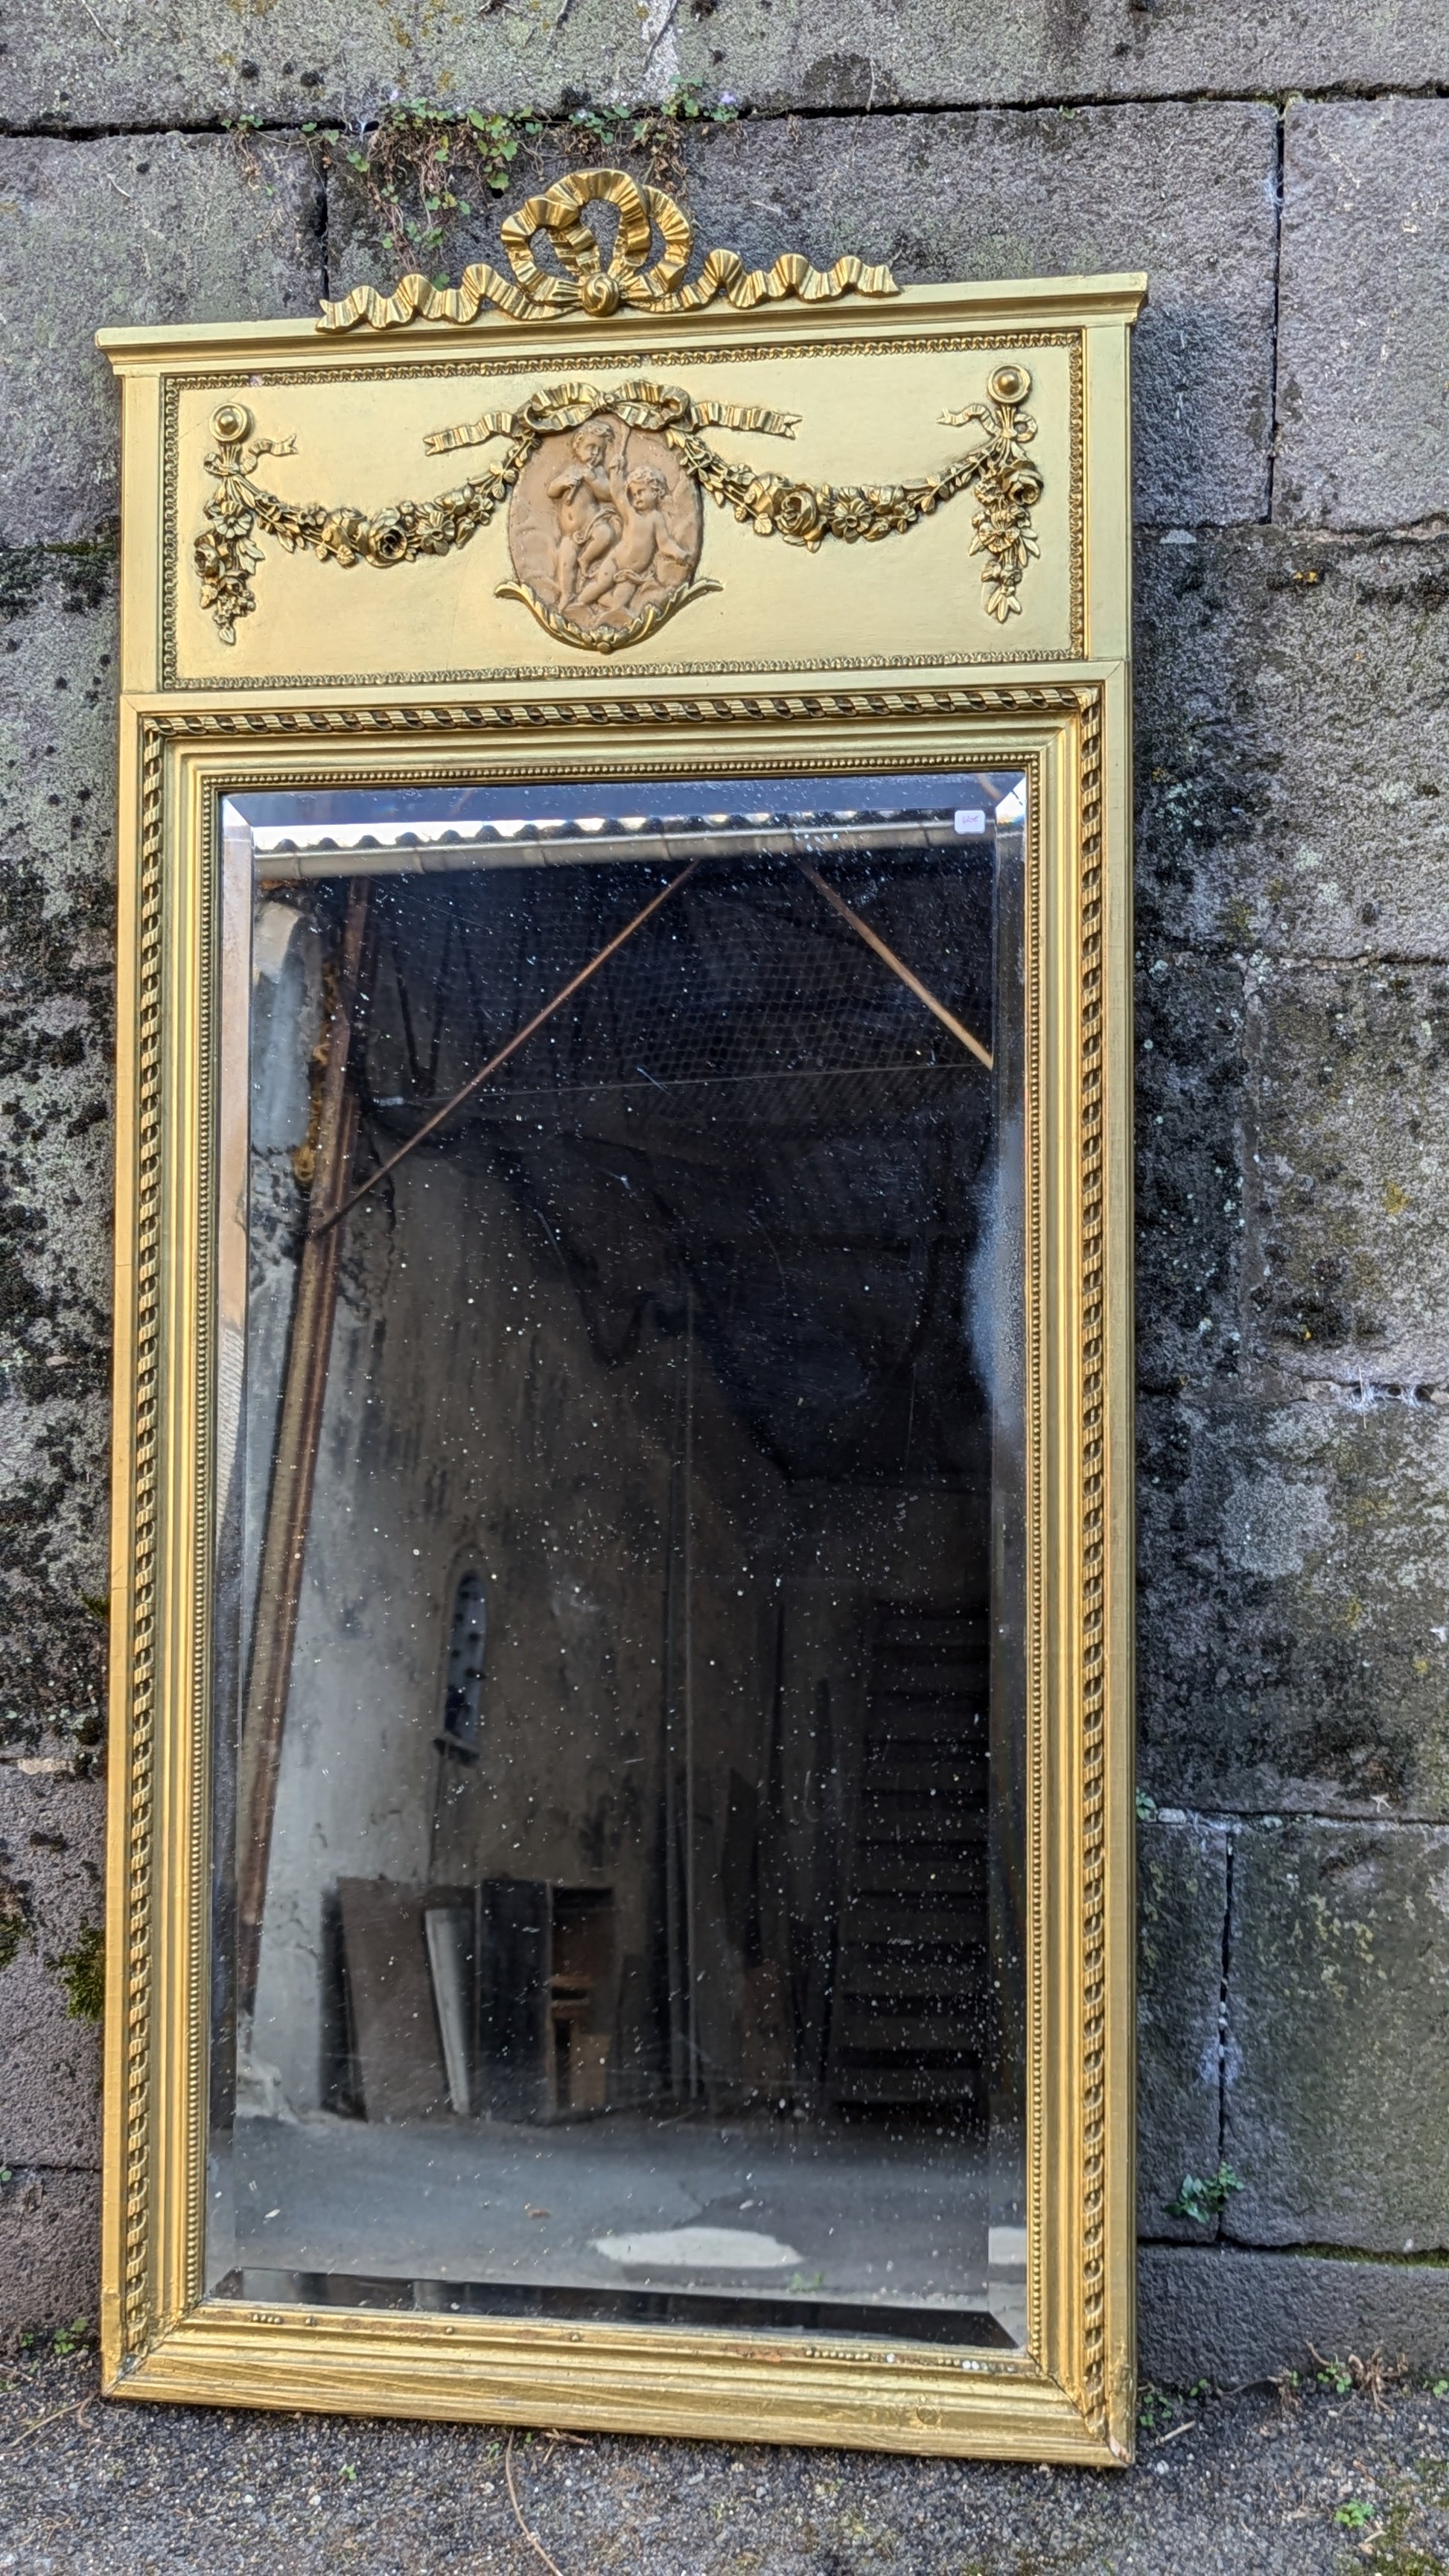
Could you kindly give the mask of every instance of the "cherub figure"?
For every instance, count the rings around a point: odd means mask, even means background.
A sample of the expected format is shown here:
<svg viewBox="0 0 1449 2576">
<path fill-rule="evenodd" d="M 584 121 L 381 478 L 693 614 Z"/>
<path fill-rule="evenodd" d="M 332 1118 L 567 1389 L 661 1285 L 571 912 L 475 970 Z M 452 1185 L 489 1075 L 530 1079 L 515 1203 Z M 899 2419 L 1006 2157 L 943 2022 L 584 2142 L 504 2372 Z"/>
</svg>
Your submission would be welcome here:
<svg viewBox="0 0 1449 2576">
<path fill-rule="evenodd" d="M 607 615 L 634 613 L 668 596 L 688 581 L 694 567 L 669 525 L 664 509 L 670 487 L 659 468 L 644 463 L 625 475 L 623 485 L 625 513 L 622 529 L 608 554 L 596 560 L 596 569 L 580 586 L 572 603 L 575 613 L 596 606 Z"/>
<path fill-rule="evenodd" d="M 609 422 L 597 420 L 585 424 L 570 441 L 570 461 L 547 486 L 548 497 L 555 505 L 561 535 L 556 568 L 559 609 L 582 604 L 575 599 L 576 587 L 609 556 L 622 534 L 622 519 L 614 490 L 610 454 L 614 435 Z"/>
</svg>

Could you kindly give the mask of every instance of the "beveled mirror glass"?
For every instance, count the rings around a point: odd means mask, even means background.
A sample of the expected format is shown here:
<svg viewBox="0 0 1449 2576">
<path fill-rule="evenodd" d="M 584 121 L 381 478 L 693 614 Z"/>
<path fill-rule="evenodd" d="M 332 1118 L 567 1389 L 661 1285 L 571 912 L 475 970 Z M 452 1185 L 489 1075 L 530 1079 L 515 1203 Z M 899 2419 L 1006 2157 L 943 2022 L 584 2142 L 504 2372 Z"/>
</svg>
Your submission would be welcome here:
<svg viewBox="0 0 1449 2576">
<path fill-rule="evenodd" d="M 221 1174 L 222 1206 L 247 1211 L 245 1357 L 227 1385 L 216 1648 L 219 1891 L 210 2283 L 247 2296 L 1017 2345 L 1025 2338 L 1020 1907 L 1023 1705 L 1022 918 L 1025 776 L 974 774 L 248 799 L 227 812 L 236 901 L 251 904 L 248 1168 Z"/>
</svg>

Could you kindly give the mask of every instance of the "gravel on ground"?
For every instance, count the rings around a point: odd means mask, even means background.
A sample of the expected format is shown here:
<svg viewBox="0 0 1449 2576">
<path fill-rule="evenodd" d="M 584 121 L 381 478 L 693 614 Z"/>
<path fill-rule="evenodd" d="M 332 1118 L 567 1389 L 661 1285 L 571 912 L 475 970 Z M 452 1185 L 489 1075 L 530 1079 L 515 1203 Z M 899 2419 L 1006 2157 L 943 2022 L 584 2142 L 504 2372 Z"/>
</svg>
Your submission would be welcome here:
<svg viewBox="0 0 1449 2576">
<path fill-rule="evenodd" d="M 1176 2397 L 1144 2391 L 1138 2463 L 1131 2471 L 1093 2472 L 621 2437 L 505 2434 L 497 2429 L 105 2402 L 99 2395 L 93 2354 L 42 2338 L 0 2368 L 0 2569 L 24 2576 L 189 2576 L 338 2569 L 380 2576 L 452 2576 L 459 2571 L 595 2576 L 615 2568 L 636 2576 L 819 2576 L 1056 2576 L 1445 2576 L 1449 2576 L 1449 2386 L 1364 2388 L 1347 2365 L 1327 2364 L 1302 2387 Z"/>
</svg>

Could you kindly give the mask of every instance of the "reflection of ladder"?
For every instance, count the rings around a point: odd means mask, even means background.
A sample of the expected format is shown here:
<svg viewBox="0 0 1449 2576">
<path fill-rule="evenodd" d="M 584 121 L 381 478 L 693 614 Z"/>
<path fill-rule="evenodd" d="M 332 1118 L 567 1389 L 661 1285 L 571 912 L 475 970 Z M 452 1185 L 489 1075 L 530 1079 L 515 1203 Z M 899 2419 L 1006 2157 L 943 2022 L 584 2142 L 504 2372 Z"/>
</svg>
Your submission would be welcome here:
<svg viewBox="0 0 1449 2576">
<path fill-rule="evenodd" d="M 868 1707 L 844 1868 L 827 2080 L 832 2100 L 860 2104 L 960 2103 L 979 2094 L 988 1987 L 986 1865 L 988 1632 L 986 1615 L 879 1605 L 873 1624 Z"/>
</svg>

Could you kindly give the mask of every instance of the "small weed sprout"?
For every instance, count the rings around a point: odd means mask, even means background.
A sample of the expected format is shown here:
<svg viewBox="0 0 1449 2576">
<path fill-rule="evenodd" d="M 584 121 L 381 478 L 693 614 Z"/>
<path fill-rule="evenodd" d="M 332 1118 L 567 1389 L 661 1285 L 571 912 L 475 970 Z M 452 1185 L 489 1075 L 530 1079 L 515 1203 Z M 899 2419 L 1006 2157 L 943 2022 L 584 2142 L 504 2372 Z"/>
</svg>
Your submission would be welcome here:
<svg viewBox="0 0 1449 2576">
<path fill-rule="evenodd" d="M 583 106 L 572 113 L 569 127 L 587 136 L 592 146 L 603 153 L 627 149 L 646 156 L 652 181 L 675 185 L 682 178 L 681 136 L 687 126 L 722 127 L 738 122 L 742 110 L 729 92 L 711 100 L 698 80 L 679 84 L 661 103 L 637 109 Z"/>
<path fill-rule="evenodd" d="M 1181 2405 L 1177 2399 L 1148 2380 L 1139 2387 L 1138 2424 L 1147 2434 L 1156 2434 L 1182 2414 Z"/>
<path fill-rule="evenodd" d="M 472 214 L 471 189 L 499 196 L 507 190 L 521 144 L 542 132 L 541 120 L 527 115 L 512 116 L 476 108 L 458 112 L 419 98 L 392 104 L 378 120 L 337 141 L 344 165 L 353 173 L 372 214 L 398 261 L 405 266 L 435 259 L 454 223 Z"/>
<path fill-rule="evenodd" d="M 474 213 L 474 198 L 500 197 L 511 187 L 520 153 L 540 163 L 546 119 L 532 111 L 507 113 L 482 106 L 460 109 L 419 97 L 391 102 L 376 118 L 363 118 L 353 130 L 311 121 L 301 129 L 352 175 L 372 220 L 402 270 L 433 269 L 454 226 Z M 685 129 L 725 127 L 737 121 L 742 110 L 731 96 L 711 97 L 697 80 L 681 83 L 661 102 L 636 108 L 579 106 L 568 117 L 564 131 L 587 147 L 590 158 L 607 161 L 624 152 L 643 156 L 651 182 L 676 183 L 682 175 L 681 144 Z M 250 129 L 248 119 L 238 119 L 229 130 L 244 144 Z M 434 286 L 446 287 L 446 276 L 432 275 Z"/>
<path fill-rule="evenodd" d="M 1189 2174 L 1185 2176 L 1176 2199 L 1168 2205 L 1168 2214 L 1185 2218 L 1206 2228 L 1225 2210 L 1230 2196 L 1241 2191 L 1243 2186 L 1230 2164 L 1221 2162 L 1214 2176 L 1202 2178 Z"/>
<path fill-rule="evenodd" d="M 260 186 L 262 181 L 262 166 L 256 147 L 256 139 L 262 129 L 262 117 L 254 112 L 240 112 L 234 116 L 222 120 L 223 131 L 229 136 L 236 150 L 243 179 L 249 186 Z"/>
<path fill-rule="evenodd" d="M 1190 2410 L 1202 2408 L 1212 2395 L 1212 2384 L 1204 2379 L 1195 2383 L 1187 2390 L 1185 2398 L 1166 2392 L 1149 2381 L 1139 2387 L 1138 2424 L 1150 2436 L 1170 2438 L 1170 2432 L 1179 2432 L 1200 2418 Z"/>
<path fill-rule="evenodd" d="M 1356 2392 L 1368 2395 L 1375 2412 L 1382 2411 L 1386 2391 L 1408 2378 L 1408 2366 L 1405 2356 L 1392 2364 L 1385 2362 L 1381 2349 L 1377 2349 L 1365 2359 L 1350 2353 L 1345 2360 L 1324 2358 L 1311 2344 L 1308 2348 L 1317 2368 L 1318 2386 L 1340 2396 Z"/>
<path fill-rule="evenodd" d="M 1351 2497 L 1336 2509 L 1333 2520 L 1341 2530 L 1366 2533 L 1348 2564 L 1364 2567 L 1368 2576 L 1449 2576 L 1442 2558 L 1418 2544 L 1411 2534 L 1411 2527 L 1425 2510 L 1443 2512 L 1449 2495 L 1438 2481 L 1444 2463 L 1422 2461 L 1395 2476 L 1395 2492 L 1384 2502 Z"/>
</svg>

